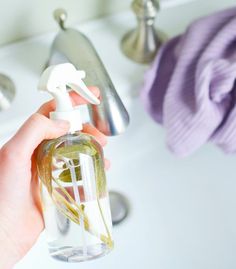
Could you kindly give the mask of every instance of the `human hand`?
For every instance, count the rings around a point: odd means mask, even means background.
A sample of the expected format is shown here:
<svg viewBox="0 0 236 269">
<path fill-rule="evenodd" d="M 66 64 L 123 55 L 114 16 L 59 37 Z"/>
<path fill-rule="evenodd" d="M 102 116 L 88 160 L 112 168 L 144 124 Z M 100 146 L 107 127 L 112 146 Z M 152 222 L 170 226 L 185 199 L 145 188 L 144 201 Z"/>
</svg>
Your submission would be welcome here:
<svg viewBox="0 0 236 269">
<path fill-rule="evenodd" d="M 55 110 L 55 103 L 53 100 L 46 103 L 34 114 L 27 120 L 11 140 L 4 145 L 0 151 L 0 251 L 1 255 L 0 262 L 0 268 L 5 269 L 10 268 L 26 254 L 36 241 L 44 227 L 40 199 L 38 179 L 35 160 L 35 150 L 42 141 L 46 139 L 52 139 L 66 134 L 69 129 L 69 123 L 65 121 L 53 121 L 48 118 L 49 112 Z M 93 135 L 103 147 L 107 143 L 106 136 L 99 132 L 96 128 L 89 124 L 85 124 L 82 131 Z M 72 92 L 70 95 L 74 105 L 79 105 L 87 103 L 83 98 Z M 92 87 L 90 89 L 98 98 L 99 94 L 99 89 Z M 109 162 L 105 161 L 107 167 Z"/>
</svg>

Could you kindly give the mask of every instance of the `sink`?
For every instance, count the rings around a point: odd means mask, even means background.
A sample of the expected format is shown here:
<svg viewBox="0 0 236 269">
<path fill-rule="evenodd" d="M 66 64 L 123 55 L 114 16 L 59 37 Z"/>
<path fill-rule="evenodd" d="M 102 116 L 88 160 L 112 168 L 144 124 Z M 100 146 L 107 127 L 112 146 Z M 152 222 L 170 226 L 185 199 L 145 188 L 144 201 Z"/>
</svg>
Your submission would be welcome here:
<svg viewBox="0 0 236 269">
<path fill-rule="evenodd" d="M 124 12 L 111 17 L 103 18 L 96 21 L 87 23 L 78 27 L 90 37 L 104 62 L 118 91 L 130 114 L 131 123 L 126 133 L 117 137 L 109 138 L 109 143 L 105 149 L 105 154 L 112 162 L 112 166 L 107 175 L 110 189 L 120 192 L 129 199 L 130 209 L 129 214 L 125 220 L 114 228 L 115 249 L 112 253 L 100 259 L 80 264 L 68 264 L 56 261 L 49 257 L 44 233 L 42 233 L 38 241 L 28 254 L 16 265 L 14 269 L 39 269 L 43 268 L 60 269 L 64 268 L 99 269 L 109 268 L 164 269 L 234 269 L 236 265 L 236 213 L 236 199 L 235 160 L 234 156 L 227 156 L 211 145 L 206 145 L 192 156 L 186 159 L 179 159 L 169 153 L 165 145 L 165 131 L 153 122 L 144 110 L 138 96 L 143 74 L 147 67 L 136 64 L 125 58 L 120 51 L 119 42 L 124 33 L 135 25 L 135 19 L 131 12 Z M 37 92 L 36 87 L 39 76 L 47 59 L 51 43 L 55 35 L 49 34 L 23 41 L 0 49 L 0 72 L 10 76 L 13 80 L 16 87 L 16 95 L 11 106 L 8 110 L 0 112 L 0 144 L 7 140 L 27 117 L 36 110 L 41 103 L 48 100 L 48 96 Z M 193 18 L 201 16 L 223 7 L 233 5 L 235 1 L 210 1 L 201 0 L 161 11 L 157 20 L 158 26 L 170 36 L 180 33 Z"/>
</svg>

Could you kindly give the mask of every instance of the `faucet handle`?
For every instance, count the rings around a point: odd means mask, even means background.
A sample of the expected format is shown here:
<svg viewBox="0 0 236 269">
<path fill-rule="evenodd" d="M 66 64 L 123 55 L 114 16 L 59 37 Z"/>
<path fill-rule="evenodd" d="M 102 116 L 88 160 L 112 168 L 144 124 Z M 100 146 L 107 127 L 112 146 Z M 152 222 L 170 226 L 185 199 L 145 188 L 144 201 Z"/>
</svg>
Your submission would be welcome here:
<svg viewBox="0 0 236 269">
<path fill-rule="evenodd" d="M 62 9 L 63 8 L 59 8 L 55 10 L 53 14 L 54 18 L 62 30 L 65 30 L 65 22 L 67 18 L 67 14 L 66 10 Z"/>
<path fill-rule="evenodd" d="M 167 39 L 165 35 L 161 31 L 157 31 L 155 27 L 154 23 L 157 13 L 159 9 L 159 0 L 133 0 L 132 4 L 132 8 L 135 13 L 138 20 L 138 27 L 128 32 L 123 38 L 121 42 L 121 47 L 124 54 L 129 58 L 139 63 L 146 64 L 151 63 L 154 59 L 159 49 L 163 42 Z"/>
<path fill-rule="evenodd" d="M 142 18 L 144 17 L 153 18 L 155 19 L 157 11 L 160 9 L 160 5 L 158 0 L 150 0 L 152 1 L 146 0 L 134 0 L 131 5 L 133 10 L 136 14 L 137 16 Z"/>
</svg>

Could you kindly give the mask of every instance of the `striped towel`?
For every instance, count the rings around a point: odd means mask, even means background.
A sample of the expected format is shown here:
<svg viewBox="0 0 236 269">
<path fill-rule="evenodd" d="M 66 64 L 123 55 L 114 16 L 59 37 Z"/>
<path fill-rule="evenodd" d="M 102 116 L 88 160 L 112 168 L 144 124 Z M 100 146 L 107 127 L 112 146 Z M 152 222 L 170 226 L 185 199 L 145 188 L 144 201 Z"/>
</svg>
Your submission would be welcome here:
<svg viewBox="0 0 236 269">
<path fill-rule="evenodd" d="M 236 76 L 236 8 L 232 8 L 198 20 L 189 26 L 186 32 L 181 36 L 176 37 L 171 40 L 162 47 L 150 70 L 146 74 L 144 86 L 141 93 L 142 100 L 147 110 L 151 115 L 155 121 L 163 125 L 166 130 L 167 138 L 167 144 L 171 151 L 177 155 L 182 156 L 188 156 L 204 144 L 209 141 L 214 143 L 228 153 L 236 153 L 236 86 L 235 82 Z"/>
</svg>

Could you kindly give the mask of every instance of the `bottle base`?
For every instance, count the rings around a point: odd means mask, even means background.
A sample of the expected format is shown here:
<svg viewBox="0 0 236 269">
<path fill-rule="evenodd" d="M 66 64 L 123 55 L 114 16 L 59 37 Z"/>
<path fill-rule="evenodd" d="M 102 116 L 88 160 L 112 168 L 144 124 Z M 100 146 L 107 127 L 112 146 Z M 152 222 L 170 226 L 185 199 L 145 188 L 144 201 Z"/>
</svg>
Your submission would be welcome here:
<svg viewBox="0 0 236 269">
<path fill-rule="evenodd" d="M 103 256 L 109 253 L 110 249 L 104 244 L 98 244 L 96 245 L 88 246 L 87 245 L 86 250 L 81 247 L 75 248 L 77 247 L 65 247 L 54 249 L 49 249 L 50 254 L 54 259 L 66 262 L 82 262 L 95 259 Z"/>
</svg>

